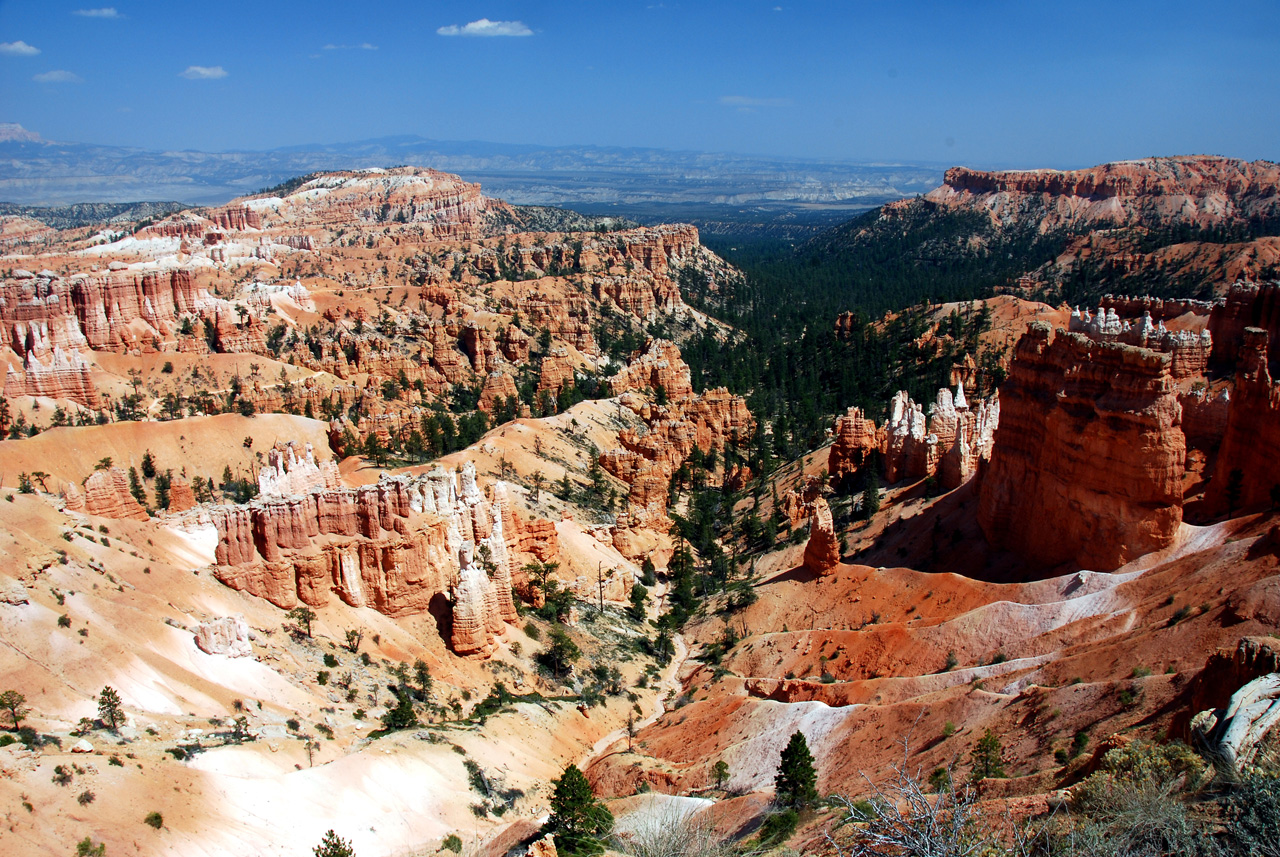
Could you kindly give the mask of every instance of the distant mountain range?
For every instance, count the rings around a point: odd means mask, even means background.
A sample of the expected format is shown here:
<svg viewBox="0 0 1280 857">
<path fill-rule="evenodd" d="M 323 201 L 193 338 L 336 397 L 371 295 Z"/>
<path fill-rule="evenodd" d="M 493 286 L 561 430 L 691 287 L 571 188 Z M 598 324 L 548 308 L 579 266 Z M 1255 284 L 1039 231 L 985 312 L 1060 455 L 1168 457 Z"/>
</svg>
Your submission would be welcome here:
<svg viewBox="0 0 1280 857">
<path fill-rule="evenodd" d="M 476 142 L 435 141 L 416 136 L 396 136 L 346 143 L 291 146 L 263 151 L 160 151 L 82 143 L 51 142 L 15 124 L 0 125 L 0 201 L 29 205 L 51 206 L 85 202 L 125 202 L 141 200 L 178 200 L 195 205 L 215 205 L 306 173 L 326 170 L 413 165 L 441 169 L 481 183 L 486 194 L 520 204 L 592 206 L 708 205 L 863 209 L 906 196 L 927 192 L 942 182 L 942 164 L 869 164 L 776 159 L 760 156 L 589 146 L 550 147 Z"/>
</svg>

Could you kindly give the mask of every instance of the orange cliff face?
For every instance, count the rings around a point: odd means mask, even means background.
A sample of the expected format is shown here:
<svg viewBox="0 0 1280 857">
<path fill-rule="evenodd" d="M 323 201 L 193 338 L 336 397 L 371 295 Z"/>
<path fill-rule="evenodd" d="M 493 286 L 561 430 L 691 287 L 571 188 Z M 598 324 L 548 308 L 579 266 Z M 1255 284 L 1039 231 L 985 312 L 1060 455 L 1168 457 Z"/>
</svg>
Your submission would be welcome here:
<svg viewBox="0 0 1280 857">
<path fill-rule="evenodd" d="M 478 238 L 496 214 L 510 210 L 505 203 L 482 196 L 479 185 L 461 180 L 458 176 L 429 169 L 400 167 L 392 169 L 372 169 L 332 172 L 317 175 L 281 196 L 262 195 L 236 200 L 211 215 L 212 225 L 226 229 L 288 229 L 297 231 L 330 226 L 413 223 L 425 226 L 435 238 Z"/>
<path fill-rule="evenodd" d="M 1139 556 L 1171 545 L 1182 518 L 1182 481 L 1186 449 L 1169 354 L 1128 345 L 1093 341 L 1083 334 L 1059 330 L 1055 337 L 1047 324 L 1034 323 L 1018 343 L 1009 379 L 1001 389 L 1001 420 L 989 466 L 982 478 L 979 521 L 989 541 L 1044 566 L 1072 563 L 1107 572 Z"/>
<path fill-rule="evenodd" d="M 603 468 L 629 485 L 628 501 L 633 513 L 664 519 L 670 479 L 696 448 L 703 453 L 723 450 L 727 443 L 748 441 L 756 426 L 743 398 L 720 388 L 694 393 L 689 368 L 672 342 L 651 338 L 626 368 L 610 379 L 611 389 L 621 402 L 646 421 L 646 432 L 626 430 L 619 433 L 620 448 L 604 451 L 598 459 Z M 669 399 L 665 405 L 653 404 L 637 392 L 662 390 Z"/>
<path fill-rule="evenodd" d="M 493 485 L 491 500 L 484 497 L 476 484 L 474 467 L 466 463 L 459 478 L 439 468 L 423 476 L 385 476 L 376 484 L 353 488 L 315 486 L 305 493 L 263 496 L 244 506 L 217 506 L 207 510 L 218 533 L 216 577 L 228 586 L 266 599 L 285 609 L 301 602 L 317 608 L 328 604 L 332 593 L 352 607 L 371 607 L 392 617 L 424 613 L 452 600 L 454 650 L 461 655 L 486 655 L 492 652 L 494 635 L 501 632 L 502 623 L 516 621 L 511 582 L 516 555 L 528 553 L 546 559 L 555 555 L 554 529 L 548 546 L 544 529 L 511 513 L 502 483 Z"/>
<path fill-rule="evenodd" d="M 1275 453 L 1280 446 L 1280 385 L 1274 384 L 1268 365 L 1271 336 L 1264 328 L 1247 327 L 1244 332 L 1238 354 L 1238 364 L 1226 427 L 1214 475 L 1207 492 L 1207 500 L 1216 511 L 1229 512 L 1275 504 L 1280 480 L 1280 464 Z"/>
<path fill-rule="evenodd" d="M 1280 213 L 1280 166 L 1273 163 L 1206 156 L 1190 156 L 1117 162 L 1075 171 L 1041 170 L 987 172 L 957 166 L 946 172 L 943 185 L 926 195 L 925 199 L 945 207 L 986 210 L 996 222 L 1022 221 L 1039 224 L 1040 230 L 1095 223 L 1125 225 L 1153 218 L 1208 226 L 1229 220 Z"/>
</svg>

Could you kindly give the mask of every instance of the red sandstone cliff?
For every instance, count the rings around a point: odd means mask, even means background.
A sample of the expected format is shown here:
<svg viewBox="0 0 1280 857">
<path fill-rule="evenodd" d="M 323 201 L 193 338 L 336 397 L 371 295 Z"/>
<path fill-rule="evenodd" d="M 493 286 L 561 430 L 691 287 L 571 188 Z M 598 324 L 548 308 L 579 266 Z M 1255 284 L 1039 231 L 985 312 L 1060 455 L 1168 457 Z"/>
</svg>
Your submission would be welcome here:
<svg viewBox="0 0 1280 857">
<path fill-rule="evenodd" d="M 1202 226 L 1280 213 L 1280 166 L 1273 163 L 1206 156 L 1189 156 L 1117 162 L 1075 171 L 1039 170 L 991 172 L 955 167 L 946 172 L 943 185 L 926 195 L 927 200 L 949 208 L 986 210 L 997 223 L 1038 223 L 1041 232 L 1061 227 L 1100 224 L 1125 225 L 1149 221 L 1189 223 Z"/>
<path fill-rule="evenodd" d="M 979 521 L 989 540 L 1047 567 L 1070 561 L 1097 570 L 1111 570 L 1136 557 L 1170 545 L 1181 521 L 1185 442 L 1180 426 L 1181 413 L 1170 371 L 1170 355 L 1126 345 L 1091 341 L 1086 335 L 1059 330 L 1055 338 L 1047 324 L 1033 323 L 1017 345 L 1009 379 L 1001 390 L 1001 419 L 990 462 L 981 486 Z"/>
<path fill-rule="evenodd" d="M 509 510 L 503 485 L 494 485 L 492 500 L 486 500 L 476 485 L 474 466 L 466 464 L 459 480 L 439 468 L 424 476 L 385 476 L 376 484 L 353 489 L 313 487 L 304 493 L 261 497 L 244 506 L 220 506 L 209 510 L 218 533 L 216 577 L 227 585 L 264 598 L 285 609 L 301 602 L 318 607 L 327 603 L 332 593 L 351 606 L 369 606 L 392 617 L 425 612 L 439 599 L 453 599 L 453 645 L 460 654 L 488 655 L 504 622 L 516 621 L 511 591 L 512 568 L 517 553 L 527 552 L 545 559 L 555 554 L 554 535 L 549 544 L 534 522 L 522 522 Z"/>
<path fill-rule="evenodd" d="M 1271 336 L 1263 328 L 1247 327 L 1244 331 L 1238 354 L 1238 367 L 1231 399 L 1228 418 L 1213 478 L 1206 494 L 1206 500 L 1214 509 L 1225 512 L 1270 504 L 1274 505 L 1272 491 L 1280 482 L 1280 387 L 1273 383 L 1268 364 Z"/>
</svg>

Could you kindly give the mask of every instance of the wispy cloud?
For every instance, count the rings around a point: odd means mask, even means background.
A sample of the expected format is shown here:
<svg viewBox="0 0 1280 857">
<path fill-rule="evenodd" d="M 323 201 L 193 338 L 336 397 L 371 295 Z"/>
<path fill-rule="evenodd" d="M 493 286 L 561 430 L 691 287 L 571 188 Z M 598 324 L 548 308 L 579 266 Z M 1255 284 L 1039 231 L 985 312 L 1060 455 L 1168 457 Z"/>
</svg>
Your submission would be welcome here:
<svg viewBox="0 0 1280 857">
<path fill-rule="evenodd" d="M 736 95 L 728 95 L 719 97 L 719 103 L 723 105 L 745 109 L 780 107 L 790 106 L 791 100 L 782 98 L 761 98 Z"/>
<path fill-rule="evenodd" d="M 32 79 L 37 82 L 44 83 L 78 83 L 82 82 L 82 78 L 72 72 L 65 70 L 54 70 L 47 72 L 35 75 Z"/>
<path fill-rule="evenodd" d="M 223 67 L 219 66 L 207 67 L 203 66 L 191 65 L 179 75 L 182 77 L 192 80 L 206 80 L 219 79 L 228 76 L 228 72 Z"/>
<path fill-rule="evenodd" d="M 445 26 L 438 28 L 437 33 L 442 36 L 469 36 L 473 37 L 528 36 L 533 35 L 533 31 L 520 21 L 491 21 L 485 17 L 462 26 L 454 25 Z"/>
<path fill-rule="evenodd" d="M 345 45 L 327 44 L 323 46 L 323 50 L 329 51 L 350 50 L 361 50 L 374 51 L 378 50 L 378 46 L 372 44 L 368 42 L 364 42 L 356 45 Z"/>
<path fill-rule="evenodd" d="M 33 56 L 40 53 L 39 49 L 20 40 L 13 42 L 8 42 L 0 43 L 0 54 L 18 56 Z"/>
<path fill-rule="evenodd" d="M 72 13 L 78 16 L 93 18 L 112 19 L 120 19 L 124 17 L 113 7 L 107 7 L 103 8 L 83 9 L 76 10 Z"/>
</svg>

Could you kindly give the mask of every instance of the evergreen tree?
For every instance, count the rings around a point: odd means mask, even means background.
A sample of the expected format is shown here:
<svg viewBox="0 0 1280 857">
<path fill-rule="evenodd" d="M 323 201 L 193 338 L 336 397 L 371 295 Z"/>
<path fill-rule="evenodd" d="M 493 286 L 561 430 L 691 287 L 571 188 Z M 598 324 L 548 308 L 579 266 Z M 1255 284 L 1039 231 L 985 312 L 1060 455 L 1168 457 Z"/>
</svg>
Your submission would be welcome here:
<svg viewBox="0 0 1280 857">
<path fill-rule="evenodd" d="M 612 814 L 596 799 L 584 774 L 575 765 L 569 765 L 559 779 L 553 784 L 554 790 L 550 803 L 551 814 L 543 830 L 553 835 L 558 853 L 569 856 L 599 854 L 605 849 L 602 839 L 612 828 L 614 820 Z"/>
<path fill-rule="evenodd" d="M 293 620 L 304 632 L 307 637 L 311 637 L 311 626 L 317 617 L 314 611 L 304 605 L 299 605 L 286 613 L 286 618 Z"/>
<path fill-rule="evenodd" d="M 389 731 L 412 728 L 420 725 L 413 707 L 409 693 L 402 687 L 397 693 L 398 703 L 395 708 L 389 709 L 382 717 L 383 728 Z"/>
<path fill-rule="evenodd" d="M 139 504 L 146 505 L 146 495 L 139 478 L 136 468 L 131 466 L 128 471 L 129 489 L 132 496 Z"/>
<path fill-rule="evenodd" d="M 816 775 L 813 758 L 803 734 L 799 731 L 795 731 L 782 752 L 778 772 L 775 778 L 775 798 L 778 803 L 788 807 L 801 808 L 817 800 Z"/>
<path fill-rule="evenodd" d="M 549 646 L 540 659 L 547 666 L 551 669 L 558 678 L 571 671 L 574 663 L 581 655 L 581 651 L 561 624 L 557 623 L 550 628 L 548 635 Z"/>
<path fill-rule="evenodd" d="M 971 755 L 973 765 L 971 778 L 975 783 L 985 778 L 1002 778 L 1006 776 L 1001 756 L 1003 750 L 1002 743 L 992 729 L 988 728 L 978 741 Z"/>
<path fill-rule="evenodd" d="M 99 718 L 108 729 L 115 731 L 124 721 L 124 714 L 119 695 L 113 688 L 107 686 L 102 689 L 99 697 L 98 706 Z"/>
<path fill-rule="evenodd" d="M 350 843 L 337 836 L 334 830 L 330 829 L 323 837 L 321 843 L 313 848 L 314 857 L 354 857 L 354 851 Z"/>
<path fill-rule="evenodd" d="M 12 730 L 16 731 L 20 729 L 22 718 L 28 714 L 30 709 L 25 705 L 26 699 L 24 695 L 15 690 L 6 690 L 0 694 L 0 709 L 10 712 L 13 722 Z"/>
</svg>

